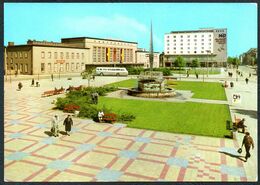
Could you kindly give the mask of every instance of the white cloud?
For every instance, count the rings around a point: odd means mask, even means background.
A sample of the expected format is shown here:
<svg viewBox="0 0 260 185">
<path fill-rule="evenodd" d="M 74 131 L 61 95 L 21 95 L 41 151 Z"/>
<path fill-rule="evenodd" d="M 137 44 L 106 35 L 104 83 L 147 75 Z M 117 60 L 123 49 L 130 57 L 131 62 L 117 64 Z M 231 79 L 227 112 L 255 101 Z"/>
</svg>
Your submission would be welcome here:
<svg viewBox="0 0 260 185">
<path fill-rule="evenodd" d="M 70 37 L 71 36 L 75 37 L 82 36 L 109 38 L 129 41 L 138 42 L 138 46 L 144 47 L 149 49 L 150 35 L 150 25 L 146 25 L 141 23 L 135 19 L 120 15 L 113 15 L 108 17 L 98 16 L 88 16 L 79 18 L 77 17 L 70 17 L 64 18 L 62 22 L 60 23 L 63 31 L 63 34 Z M 156 47 L 161 49 L 163 46 L 163 40 L 158 37 L 154 33 L 154 44 Z"/>
</svg>

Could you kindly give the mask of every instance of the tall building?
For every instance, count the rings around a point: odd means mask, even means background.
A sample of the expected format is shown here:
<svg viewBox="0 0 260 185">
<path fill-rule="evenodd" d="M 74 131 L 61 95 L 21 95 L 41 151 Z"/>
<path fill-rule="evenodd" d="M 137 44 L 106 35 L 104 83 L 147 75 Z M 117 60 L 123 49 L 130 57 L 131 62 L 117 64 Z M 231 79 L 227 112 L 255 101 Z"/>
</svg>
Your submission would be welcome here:
<svg viewBox="0 0 260 185">
<path fill-rule="evenodd" d="M 164 57 L 163 62 L 165 66 L 171 66 L 174 61 L 178 56 L 182 56 L 188 64 L 192 62 L 193 59 L 198 59 L 202 66 L 210 65 L 221 66 L 225 66 L 227 59 L 227 29 L 199 29 L 201 30 L 187 31 L 174 31 L 165 34 L 164 39 Z"/>
</svg>

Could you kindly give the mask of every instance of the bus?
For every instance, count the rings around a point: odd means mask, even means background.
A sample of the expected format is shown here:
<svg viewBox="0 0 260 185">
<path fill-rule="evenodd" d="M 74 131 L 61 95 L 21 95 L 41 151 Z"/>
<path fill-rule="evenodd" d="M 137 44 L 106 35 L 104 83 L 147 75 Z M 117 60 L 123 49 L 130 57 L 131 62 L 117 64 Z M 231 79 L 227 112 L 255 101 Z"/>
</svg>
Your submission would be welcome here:
<svg viewBox="0 0 260 185">
<path fill-rule="evenodd" d="M 96 75 L 103 76 L 105 75 L 110 76 L 127 76 L 128 74 L 128 70 L 127 72 L 126 68 L 108 67 L 97 67 L 95 73 Z"/>
</svg>

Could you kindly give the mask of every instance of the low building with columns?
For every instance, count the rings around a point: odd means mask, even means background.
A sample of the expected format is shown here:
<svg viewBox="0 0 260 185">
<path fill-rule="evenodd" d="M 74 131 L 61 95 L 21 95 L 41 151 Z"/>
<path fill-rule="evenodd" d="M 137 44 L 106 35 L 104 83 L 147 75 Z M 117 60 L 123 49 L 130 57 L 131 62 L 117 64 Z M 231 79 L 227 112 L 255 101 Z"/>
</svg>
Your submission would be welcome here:
<svg viewBox="0 0 260 185">
<path fill-rule="evenodd" d="M 136 59 L 137 63 L 142 63 L 144 64 L 144 68 L 150 68 L 149 55 L 150 55 L 149 51 L 147 51 L 144 49 L 138 49 L 136 52 Z M 154 52 L 153 55 L 154 55 L 153 68 L 159 68 L 159 57 L 160 53 L 158 52 Z"/>
</svg>

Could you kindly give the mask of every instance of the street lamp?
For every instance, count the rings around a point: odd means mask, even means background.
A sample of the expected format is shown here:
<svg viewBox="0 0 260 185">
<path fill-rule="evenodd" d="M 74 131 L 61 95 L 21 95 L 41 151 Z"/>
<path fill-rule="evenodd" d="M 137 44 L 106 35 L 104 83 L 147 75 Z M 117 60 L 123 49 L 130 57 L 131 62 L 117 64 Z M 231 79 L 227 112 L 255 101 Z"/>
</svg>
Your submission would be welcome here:
<svg viewBox="0 0 260 185">
<path fill-rule="evenodd" d="M 207 54 L 207 78 L 209 73 L 208 66 L 209 54 L 211 51 L 210 50 L 206 50 Z"/>
</svg>

